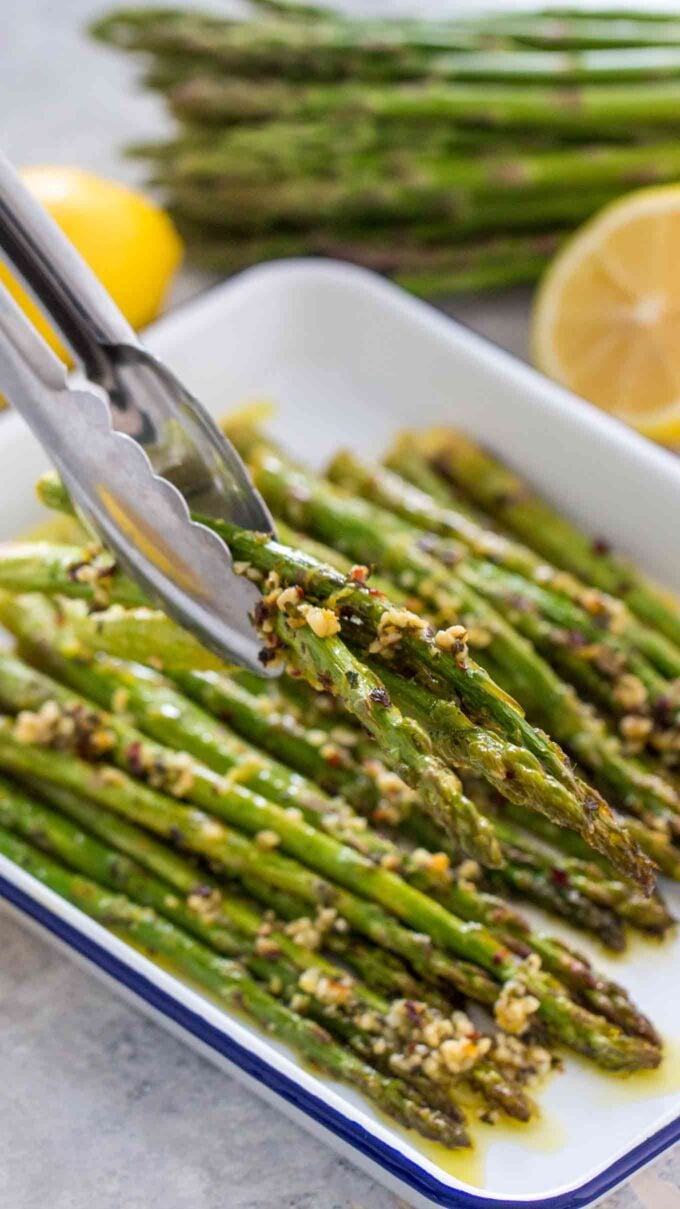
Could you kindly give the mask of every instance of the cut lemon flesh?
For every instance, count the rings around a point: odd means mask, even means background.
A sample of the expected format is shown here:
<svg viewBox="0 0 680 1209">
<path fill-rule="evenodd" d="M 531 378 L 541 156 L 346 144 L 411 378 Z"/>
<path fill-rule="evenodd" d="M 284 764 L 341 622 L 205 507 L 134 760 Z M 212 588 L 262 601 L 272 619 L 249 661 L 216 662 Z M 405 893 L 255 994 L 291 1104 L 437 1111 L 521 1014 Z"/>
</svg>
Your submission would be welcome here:
<svg viewBox="0 0 680 1209">
<path fill-rule="evenodd" d="M 594 217 L 562 248 L 545 275 L 536 299 L 532 322 L 532 351 L 535 364 L 550 377 L 654 439 L 666 444 L 680 443 L 680 184 L 642 189 L 610 205 Z"/>
</svg>

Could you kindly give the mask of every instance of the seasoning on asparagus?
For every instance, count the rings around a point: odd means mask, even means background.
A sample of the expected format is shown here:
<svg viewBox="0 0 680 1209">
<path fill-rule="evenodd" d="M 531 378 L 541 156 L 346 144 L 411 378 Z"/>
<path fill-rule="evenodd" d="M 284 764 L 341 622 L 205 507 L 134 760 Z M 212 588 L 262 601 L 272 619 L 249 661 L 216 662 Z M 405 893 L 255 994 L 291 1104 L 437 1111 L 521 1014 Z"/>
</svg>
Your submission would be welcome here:
<svg viewBox="0 0 680 1209">
<path fill-rule="evenodd" d="M 606 592 L 622 598 L 633 612 L 660 634 L 656 645 L 649 636 L 646 652 L 651 659 L 657 658 L 660 670 L 670 675 L 677 675 L 680 640 L 680 612 L 665 593 L 646 579 L 641 572 L 612 553 L 606 540 L 602 537 L 586 535 L 532 491 L 530 486 L 486 451 L 459 432 L 447 430 L 432 434 L 428 441 L 431 457 L 438 470 L 460 487 L 501 523 L 553 562 Z M 670 641 L 662 642 L 662 634 Z"/>
<path fill-rule="evenodd" d="M 651 882 L 648 864 L 593 790 L 578 786 L 564 754 L 542 734 L 526 724 L 516 706 L 468 656 L 466 647 L 459 663 L 455 651 L 447 651 L 415 615 L 405 614 L 406 624 L 397 630 L 400 660 L 411 658 L 411 670 L 424 676 L 429 686 L 447 678 L 454 692 L 464 693 L 465 703 L 506 726 L 514 737 L 539 754 L 557 776 L 577 789 L 581 802 L 588 803 L 587 811 L 575 799 L 569 816 L 557 820 L 585 831 L 593 845 L 602 847 L 625 874 Z M 290 600 L 277 587 L 282 582 L 329 602 L 336 598 L 341 602 L 341 617 L 350 615 L 352 637 L 361 637 L 356 621 L 370 624 L 369 638 L 381 648 L 387 645 L 384 625 L 399 614 L 366 587 L 362 579 L 348 579 L 298 552 L 289 551 L 277 543 L 215 522 L 239 563 L 252 572 L 275 575 L 270 596 L 276 613 L 282 598 L 287 609 Z M 173 626 L 159 615 L 138 610 L 98 615 L 96 623 L 97 645 L 128 659 L 145 659 L 151 650 L 157 656 L 169 658 L 170 666 L 185 667 L 197 642 L 186 636 L 172 644 Z M 277 621 L 279 637 L 290 650 L 296 644 L 296 658 L 303 656 L 305 671 L 314 684 L 341 685 L 350 711 L 359 709 L 362 722 L 385 741 L 381 716 L 366 706 L 377 703 L 356 693 L 348 681 L 332 677 L 351 657 L 334 632 L 319 640 L 307 624 L 303 641 L 296 625 L 287 626 L 282 612 Z M 510 652 L 521 655 L 551 683 L 554 673 L 510 632 L 505 638 Z M 64 507 L 63 487 L 52 478 L 42 483 L 42 499 Z M 280 460 L 267 456 L 268 475 L 285 483 L 285 497 L 292 497 L 290 477 L 280 470 Z M 334 630 L 337 623 L 329 610 L 312 607 L 312 613 Z M 419 564 L 413 551 L 406 550 L 407 569 L 430 570 L 429 562 Z M 586 735 L 586 753 L 599 735 L 586 710 L 581 722 L 589 722 L 592 735 Z M 300 476 L 302 491 L 308 501 L 310 476 Z M 189 667 L 205 668 L 207 662 L 197 653 Z M 366 531 L 366 520 L 358 513 L 362 539 Z M 366 686 L 369 693 L 382 688 L 378 682 Z M 558 694 L 562 707 L 566 701 L 566 687 Z M 358 669 L 347 666 L 353 680 Z M 439 601 L 436 576 L 433 592 Z M 390 547 L 398 556 L 400 543 Z M 315 671 L 311 665 L 314 660 L 320 661 Z M 606 749 L 610 764 L 616 761 Z M 445 601 L 451 604 L 447 586 Z M 580 726 L 571 727 L 580 735 Z M 348 511 L 343 501 L 343 516 Z M 390 703 L 382 708 L 392 711 Z"/>
<path fill-rule="evenodd" d="M 238 958 L 278 998 L 283 996 L 299 1013 L 317 1018 L 332 1033 L 337 1033 L 370 1063 L 415 1085 L 430 1103 L 464 1124 L 455 1099 L 455 1082 L 463 1077 L 488 1096 L 490 1103 L 525 1121 L 531 1113 L 530 1104 L 518 1086 L 512 1086 L 493 1058 L 496 1047 L 501 1055 L 507 1042 L 498 1046 L 478 1032 L 461 1010 L 441 1012 L 415 998 L 408 1009 L 402 998 L 392 1004 L 314 949 L 296 943 L 276 921 L 268 921 L 239 898 L 133 826 L 65 791 L 40 784 L 40 793 L 54 802 L 69 818 L 53 812 L 5 782 L 0 782 L 0 823 L 78 871 L 158 912 L 223 955 Z M 527 1075 L 539 1062 L 544 1069 L 549 1055 L 520 1045 L 512 1048 L 524 1058 Z M 420 1062 L 408 1058 L 417 1045 Z M 479 1062 L 483 1067 L 478 1077 L 474 1071 Z"/>
<path fill-rule="evenodd" d="M 73 756 L 28 743 L 6 719 L 0 727 L 0 767 L 15 774 L 36 776 L 81 794 L 237 873 L 243 869 L 272 877 L 276 884 L 313 902 L 335 907 L 357 929 L 380 937 L 382 943 L 415 960 L 420 973 L 430 977 L 450 977 L 456 986 L 465 981 L 464 993 L 475 999 L 487 995 L 484 979 L 503 983 L 500 995 L 491 993 L 499 1023 L 505 1028 L 514 1019 L 514 1031 L 524 1032 L 534 1011 L 556 1037 L 608 1069 L 637 1069 L 657 1066 L 660 1060 L 659 1048 L 642 1039 L 631 1037 L 573 1002 L 559 982 L 540 969 L 540 958 L 520 962 L 481 925 L 461 921 L 385 870 L 368 867 L 357 853 L 310 829 L 306 832 L 305 859 L 322 865 L 329 876 L 338 878 L 339 885 L 275 852 L 262 842 L 249 841 L 208 814 L 182 804 L 128 778 L 121 770 L 90 765 Z M 229 795 L 243 804 L 241 819 L 252 828 L 252 810 L 261 811 L 263 801 L 235 786 Z M 393 919 L 374 903 L 360 898 L 348 887 L 358 885 L 362 895 L 371 894 L 418 930 L 414 932 Z M 440 952 L 436 945 L 444 946 L 455 958 Z M 288 827 L 301 824 L 288 818 Z"/>
<path fill-rule="evenodd" d="M 201 987 L 229 1009 L 243 1012 L 266 1030 L 268 1034 L 289 1045 L 320 1069 L 357 1087 L 391 1116 L 407 1127 L 451 1147 L 469 1145 L 463 1125 L 427 1105 L 412 1093 L 401 1080 L 384 1076 L 362 1061 L 346 1048 L 337 1044 L 321 1026 L 300 1016 L 278 1001 L 248 975 L 242 965 L 215 953 L 149 907 L 141 906 L 126 896 L 110 892 L 91 879 L 68 870 L 9 832 L 0 828 L 0 852 L 40 881 L 120 937 L 159 956 L 173 969 Z"/>
</svg>

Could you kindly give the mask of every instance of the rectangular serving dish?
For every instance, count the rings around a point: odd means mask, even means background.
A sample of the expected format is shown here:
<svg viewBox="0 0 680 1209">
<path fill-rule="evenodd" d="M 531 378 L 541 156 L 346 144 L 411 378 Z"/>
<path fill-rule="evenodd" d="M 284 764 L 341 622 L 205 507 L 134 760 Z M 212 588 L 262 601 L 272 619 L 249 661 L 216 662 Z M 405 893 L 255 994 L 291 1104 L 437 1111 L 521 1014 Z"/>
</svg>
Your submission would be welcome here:
<svg viewBox="0 0 680 1209">
<path fill-rule="evenodd" d="M 248 401 L 270 399 L 279 407 L 273 427 L 294 453 L 317 464 L 343 444 L 377 455 L 400 427 L 452 422 L 496 448 L 570 516 L 608 539 L 670 587 L 680 589 L 677 518 L 680 513 L 680 462 L 549 382 L 517 360 L 369 272 L 333 262 L 288 261 L 253 269 L 174 312 L 148 332 L 149 343 L 217 415 Z M 159 1020 L 239 1076 L 413 1204 L 474 1209 L 496 1205 L 564 1209 L 590 1205 L 679 1138 L 680 1051 L 676 1021 L 680 990 L 680 942 L 632 943 L 628 959 L 610 960 L 579 936 L 576 942 L 613 976 L 622 979 L 665 1036 L 669 1050 L 662 1072 L 625 1081 L 601 1075 L 572 1057 L 541 1093 L 542 1125 L 525 1128 L 480 1128 L 480 1161 L 458 1156 L 448 1159 L 378 1117 L 360 1097 L 300 1066 L 290 1053 L 233 1018 L 134 951 L 1 857 L 0 896 Z M 23 532 L 44 518 L 32 488 L 47 459 L 15 413 L 0 423 L 0 539 Z M 573 940 L 576 936 L 550 919 L 550 930 Z M 680 910 L 680 892 L 672 887 L 669 896 Z"/>
</svg>

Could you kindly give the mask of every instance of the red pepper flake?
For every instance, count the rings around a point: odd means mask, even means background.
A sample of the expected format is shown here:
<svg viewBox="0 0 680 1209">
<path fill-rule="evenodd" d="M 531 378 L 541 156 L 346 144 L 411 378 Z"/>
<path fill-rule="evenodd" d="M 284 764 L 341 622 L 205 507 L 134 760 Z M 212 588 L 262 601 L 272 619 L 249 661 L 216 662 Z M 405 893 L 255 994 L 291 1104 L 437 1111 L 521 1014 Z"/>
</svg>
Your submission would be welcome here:
<svg viewBox="0 0 680 1209">
<path fill-rule="evenodd" d="M 550 874 L 551 878 L 555 884 L 561 887 L 567 887 L 570 883 L 569 877 L 566 871 L 557 867 L 551 867 Z"/>
<path fill-rule="evenodd" d="M 142 758 L 142 745 L 140 741 L 136 740 L 127 747 L 126 754 L 126 760 L 133 774 L 138 776 L 142 776 L 145 770 Z"/>
<path fill-rule="evenodd" d="M 353 582 L 359 584 L 365 584 L 370 574 L 370 571 L 368 567 L 364 565 L 356 565 L 351 568 L 349 579 Z"/>
</svg>

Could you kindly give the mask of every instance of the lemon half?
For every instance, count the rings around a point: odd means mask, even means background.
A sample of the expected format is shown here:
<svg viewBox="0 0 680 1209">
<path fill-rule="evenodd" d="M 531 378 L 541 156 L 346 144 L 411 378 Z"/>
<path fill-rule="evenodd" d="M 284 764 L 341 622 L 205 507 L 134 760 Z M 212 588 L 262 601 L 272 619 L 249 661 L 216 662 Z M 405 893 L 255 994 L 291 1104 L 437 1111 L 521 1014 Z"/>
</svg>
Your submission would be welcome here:
<svg viewBox="0 0 680 1209">
<path fill-rule="evenodd" d="M 672 444 L 680 442 L 680 184 L 641 189 L 606 207 L 580 229 L 563 247 L 548 270 L 538 292 L 532 319 L 532 354 L 538 368 L 589 401 L 661 443 Z"/>
</svg>

